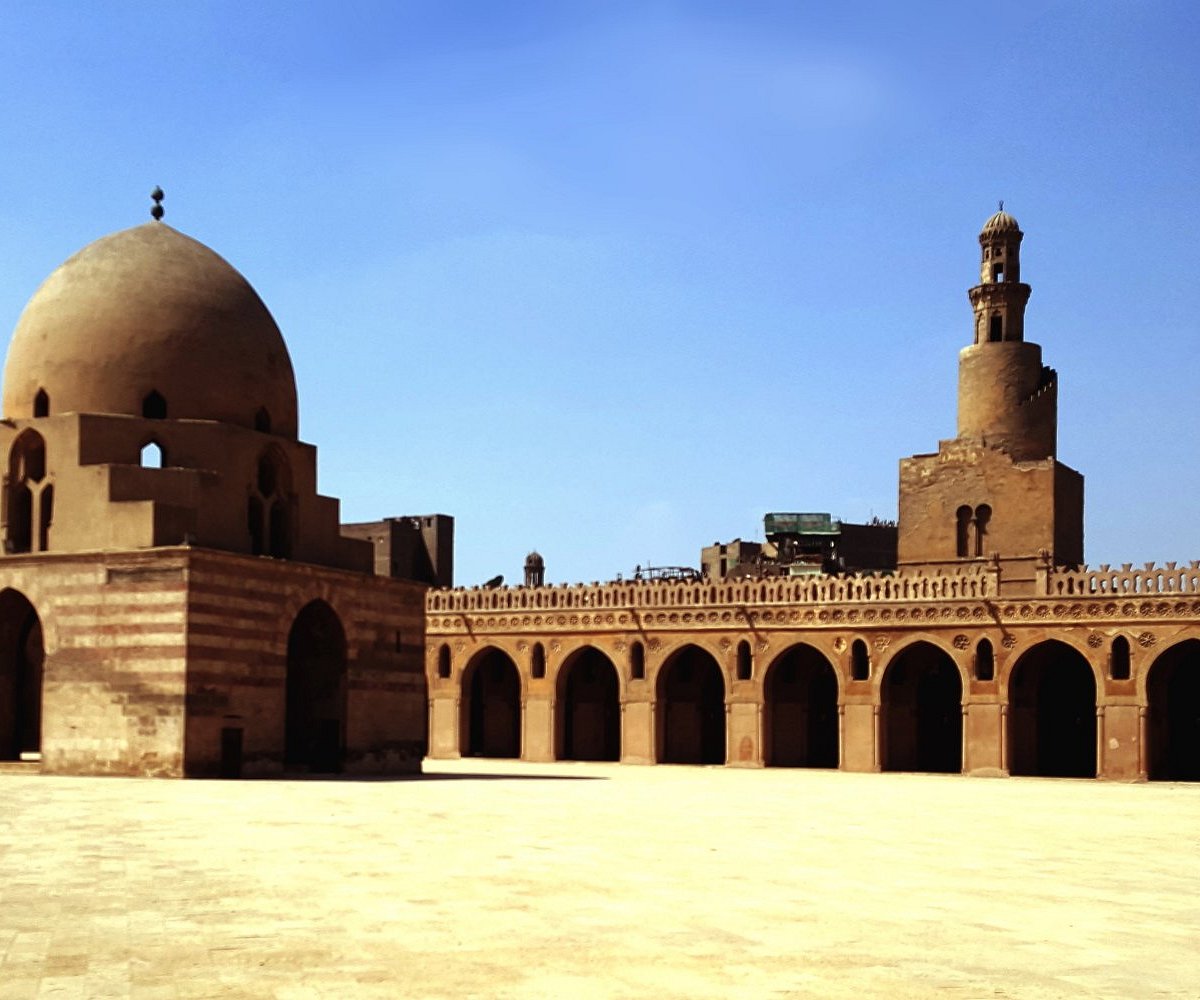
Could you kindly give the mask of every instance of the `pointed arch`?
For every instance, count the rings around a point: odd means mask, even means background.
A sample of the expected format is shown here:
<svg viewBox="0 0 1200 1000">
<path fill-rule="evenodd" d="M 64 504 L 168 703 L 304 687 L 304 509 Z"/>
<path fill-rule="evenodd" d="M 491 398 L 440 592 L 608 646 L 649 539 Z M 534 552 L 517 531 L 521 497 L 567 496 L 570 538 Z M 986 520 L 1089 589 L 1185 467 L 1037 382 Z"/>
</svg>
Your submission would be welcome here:
<svg viewBox="0 0 1200 1000">
<path fill-rule="evenodd" d="M 616 667 L 606 654 L 591 646 L 584 646 L 571 654 L 559 668 L 556 684 L 556 758 L 566 760 L 617 761 L 620 756 L 620 706 L 619 683 Z"/>
<path fill-rule="evenodd" d="M 1147 715 L 1147 777 L 1151 780 L 1200 781 L 1200 639 L 1187 639 L 1168 648 L 1158 655 L 1150 667 L 1146 681 Z"/>
<path fill-rule="evenodd" d="M 34 607 L 26 596 L 15 589 L 4 589 L 0 594 L 0 760 L 19 760 L 24 754 L 38 754 L 41 750 L 41 729 L 44 647 L 42 623 Z"/>
<path fill-rule="evenodd" d="M 1097 678 L 1092 666 L 1078 649 L 1059 640 L 1045 640 L 1023 653 L 1014 666 L 1008 683 L 1008 766 L 1011 774 L 1062 777 L 1095 777 L 1097 772 L 1096 717 Z"/>
<path fill-rule="evenodd" d="M 35 395 L 33 403 L 33 417 L 38 418 L 45 417 L 50 415 L 50 399 L 48 394 L 44 388 L 40 388 Z"/>
<path fill-rule="evenodd" d="M 673 652 L 659 669 L 656 688 L 657 760 L 663 763 L 723 764 L 726 760 L 725 678 L 714 655 L 696 645 L 688 644 Z"/>
<path fill-rule="evenodd" d="M 166 419 L 168 414 L 167 399 L 155 389 L 150 391 L 142 400 L 142 416 L 147 419 Z"/>
<path fill-rule="evenodd" d="M 333 773 L 342 770 L 346 735 L 347 642 L 341 620 L 331 606 L 323 600 L 314 600 L 302 608 L 294 620 L 288 634 L 285 692 L 285 737 L 284 758 L 286 766 L 314 773 Z"/>
<path fill-rule="evenodd" d="M 509 655 L 497 647 L 488 646 L 473 655 L 462 673 L 460 705 L 460 755 L 499 758 L 517 758 L 521 756 L 522 703 L 520 675 L 516 665 Z"/>
<path fill-rule="evenodd" d="M 838 685 L 836 672 L 827 657 L 814 647 L 805 643 L 798 643 L 781 652 L 769 665 L 764 676 L 763 733 L 764 760 L 765 766 L 835 768 L 839 766 L 839 738 Z"/>
<path fill-rule="evenodd" d="M 144 443 L 140 450 L 139 457 L 139 463 L 141 467 L 159 469 L 166 467 L 166 451 L 156 438 L 151 438 Z"/>
<path fill-rule="evenodd" d="M 919 640 L 899 651 L 885 667 L 880 687 L 881 717 L 881 755 L 884 770 L 958 773 L 962 772 L 962 714 L 963 680 L 957 665 L 945 651 L 930 642 Z"/>
<path fill-rule="evenodd" d="M 251 554 L 269 555 L 277 558 L 290 558 L 293 550 L 295 531 L 290 467 L 286 457 L 278 446 L 272 445 L 259 454 L 255 469 L 254 479 L 250 487 L 247 505 L 247 522 Z"/>
<path fill-rule="evenodd" d="M 47 461 L 45 440 L 38 432 L 27 428 L 18 435 L 10 448 L 7 480 L 4 493 L 5 515 L 5 551 L 11 554 L 44 551 L 48 548 L 53 499 L 52 487 L 47 477 Z"/>
</svg>

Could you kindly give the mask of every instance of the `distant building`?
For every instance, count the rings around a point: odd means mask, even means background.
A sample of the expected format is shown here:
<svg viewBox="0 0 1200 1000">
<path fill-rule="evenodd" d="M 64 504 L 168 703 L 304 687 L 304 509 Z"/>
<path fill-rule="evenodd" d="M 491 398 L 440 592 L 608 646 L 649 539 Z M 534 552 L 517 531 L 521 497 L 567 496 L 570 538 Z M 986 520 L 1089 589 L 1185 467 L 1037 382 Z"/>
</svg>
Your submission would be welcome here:
<svg viewBox="0 0 1200 1000">
<path fill-rule="evenodd" d="M 897 558 L 897 525 L 879 519 L 866 524 L 854 524 L 837 520 L 827 513 L 768 513 L 764 518 L 765 545 L 736 539 L 728 544 L 715 543 L 702 549 L 701 560 L 704 578 L 715 580 L 754 577 L 801 576 L 895 570 Z"/>
<path fill-rule="evenodd" d="M 453 587 L 453 517 L 442 514 L 391 517 L 379 521 L 341 524 L 341 536 L 371 542 L 374 553 L 374 571 L 376 575 L 416 581 L 439 587 Z"/>
</svg>

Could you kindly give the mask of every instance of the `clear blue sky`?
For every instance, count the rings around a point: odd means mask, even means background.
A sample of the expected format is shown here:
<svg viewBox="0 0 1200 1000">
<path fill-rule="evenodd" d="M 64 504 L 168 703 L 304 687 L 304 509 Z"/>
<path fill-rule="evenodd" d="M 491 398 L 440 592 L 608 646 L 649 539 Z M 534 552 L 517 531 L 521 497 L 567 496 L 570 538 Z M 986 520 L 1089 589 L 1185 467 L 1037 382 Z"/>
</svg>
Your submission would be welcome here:
<svg viewBox="0 0 1200 1000">
<path fill-rule="evenodd" d="M 1033 285 L 1026 330 L 1061 374 L 1059 457 L 1087 476 L 1086 550 L 1091 563 L 1200 558 L 1197 271 L 1200 158 L 1200 7 L 1193 2 L 946 3 L 470 2 L 5 4 L 0 47 L 0 323 L 10 329 L 40 280 L 83 243 L 146 219 L 150 188 L 165 187 L 167 221 L 218 250 L 255 284 L 287 337 L 300 386 L 302 436 L 319 447 L 321 490 L 342 498 L 344 520 L 436 511 L 456 516 L 458 582 L 519 578 L 525 552 L 540 549 L 551 581 L 607 579 L 640 563 L 696 565 L 701 544 L 759 536 L 766 510 L 826 510 L 849 520 L 896 515 L 897 460 L 954 435 L 957 351 L 972 334 L 966 290 L 977 277 L 978 229 L 1001 197 L 1026 230 L 1023 277 Z"/>
</svg>

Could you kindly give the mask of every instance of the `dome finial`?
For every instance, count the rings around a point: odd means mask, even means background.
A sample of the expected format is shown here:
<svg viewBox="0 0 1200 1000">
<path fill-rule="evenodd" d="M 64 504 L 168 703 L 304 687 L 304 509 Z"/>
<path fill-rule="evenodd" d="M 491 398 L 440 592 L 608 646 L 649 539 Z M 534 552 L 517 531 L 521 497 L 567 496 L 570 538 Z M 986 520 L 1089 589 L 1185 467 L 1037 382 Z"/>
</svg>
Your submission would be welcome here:
<svg viewBox="0 0 1200 1000">
<path fill-rule="evenodd" d="M 998 211 L 1003 212 L 1004 208 L 1004 202 L 1002 198 L 998 202 Z"/>
<path fill-rule="evenodd" d="M 164 191 L 157 185 L 151 193 L 151 197 L 154 202 L 150 215 L 157 221 L 161 221 L 164 214 L 162 203 L 164 196 Z"/>
</svg>

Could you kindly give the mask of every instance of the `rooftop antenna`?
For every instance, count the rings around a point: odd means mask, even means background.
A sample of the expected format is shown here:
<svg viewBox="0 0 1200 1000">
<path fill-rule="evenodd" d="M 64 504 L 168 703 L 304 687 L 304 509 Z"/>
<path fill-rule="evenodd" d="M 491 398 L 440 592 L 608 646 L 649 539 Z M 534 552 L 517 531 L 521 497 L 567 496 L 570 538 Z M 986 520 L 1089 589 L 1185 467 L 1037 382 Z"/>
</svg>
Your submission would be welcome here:
<svg viewBox="0 0 1200 1000">
<path fill-rule="evenodd" d="M 164 214 L 162 203 L 164 196 L 164 191 L 157 185 L 151 193 L 151 197 L 154 203 L 150 213 L 154 220 L 161 221 Z"/>
</svg>

